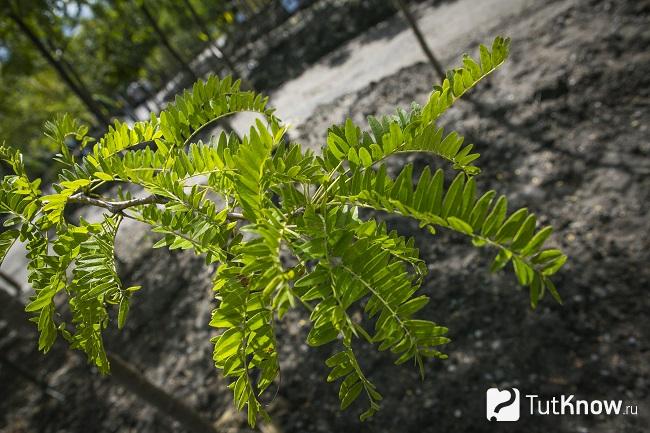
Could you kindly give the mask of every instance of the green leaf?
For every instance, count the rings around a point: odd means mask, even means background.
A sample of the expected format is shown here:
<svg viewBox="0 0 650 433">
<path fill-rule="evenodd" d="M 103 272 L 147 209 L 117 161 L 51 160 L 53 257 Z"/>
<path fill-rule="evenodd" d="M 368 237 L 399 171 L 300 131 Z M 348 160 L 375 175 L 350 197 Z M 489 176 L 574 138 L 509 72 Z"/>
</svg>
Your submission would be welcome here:
<svg viewBox="0 0 650 433">
<path fill-rule="evenodd" d="M 531 306 L 534 310 L 536 308 L 539 300 L 541 287 L 541 280 L 538 274 L 534 274 L 530 286 L 530 300 Z"/>
<path fill-rule="evenodd" d="M 544 286 L 548 289 L 554 298 L 559 304 L 563 304 L 563 302 L 554 284 L 550 279 L 544 278 L 543 281 Z"/>
<path fill-rule="evenodd" d="M 512 250 L 516 251 L 520 250 L 527 245 L 533 236 L 535 228 L 536 223 L 536 219 L 534 215 L 529 215 L 523 223 L 514 237 L 511 246 Z"/>
<path fill-rule="evenodd" d="M 317 347 L 326 344 L 334 340 L 338 336 L 339 332 L 334 327 L 330 325 L 331 326 L 325 326 L 318 328 L 313 328 L 308 335 L 307 342 L 310 346 Z"/>
<path fill-rule="evenodd" d="M 359 381 L 355 383 L 347 389 L 341 401 L 341 410 L 344 410 L 357 399 L 361 392 L 363 388 L 363 383 Z"/>
<path fill-rule="evenodd" d="M 354 370 L 354 366 L 349 363 L 347 364 L 342 364 L 335 366 L 327 377 L 327 381 L 330 382 L 334 381 L 349 374 Z"/>
<path fill-rule="evenodd" d="M 349 161 L 355 164 L 359 164 L 360 162 L 359 158 L 354 148 L 350 147 L 348 151 L 348 153 L 347 157 Z"/>
<path fill-rule="evenodd" d="M 13 244 L 18 237 L 20 232 L 17 230 L 8 230 L 0 233 L 0 265 L 4 260 L 6 255 Z"/>
<path fill-rule="evenodd" d="M 514 236 L 522 225 L 525 219 L 528 214 L 528 210 L 525 208 L 523 208 L 518 210 L 511 215 L 506 220 L 496 233 L 495 238 L 497 242 L 504 242 L 514 237 Z"/>
<path fill-rule="evenodd" d="M 447 220 L 452 228 L 457 231 L 468 235 L 471 235 L 473 232 L 471 225 L 460 219 L 452 216 L 453 217 L 448 217 Z"/>
<path fill-rule="evenodd" d="M 129 296 L 122 296 L 120 299 L 118 314 L 118 329 L 122 329 L 125 323 L 129 310 L 130 305 L 130 301 Z"/>
<path fill-rule="evenodd" d="M 375 138 L 375 143 L 379 144 L 381 147 L 382 143 L 382 139 L 384 132 L 384 130 L 380 123 L 375 117 L 371 116 L 370 115 L 367 119 L 368 123 L 370 126 L 372 131 Z"/>
<path fill-rule="evenodd" d="M 98 171 L 93 174 L 94 176 L 95 177 L 101 180 L 107 181 L 111 181 L 114 180 L 113 176 L 107 173 L 101 172 Z"/>
<path fill-rule="evenodd" d="M 479 48 L 480 48 L 480 55 L 481 67 L 482 71 L 485 75 L 488 71 L 492 69 L 492 62 L 491 55 L 489 51 L 485 46 L 481 44 Z"/>
<path fill-rule="evenodd" d="M 215 346 L 213 357 L 216 362 L 220 362 L 224 361 L 232 355 L 236 354 L 243 336 L 243 334 L 240 329 L 234 328 L 230 328 L 220 336 Z"/>
<path fill-rule="evenodd" d="M 349 360 L 347 352 L 343 351 L 336 354 L 332 356 L 326 360 L 326 365 L 331 368 L 343 363 L 349 361 Z"/>
<path fill-rule="evenodd" d="M 535 264 L 540 264 L 555 260 L 563 255 L 561 250 L 555 249 L 549 249 L 541 251 L 531 258 L 531 262 Z"/>
<path fill-rule="evenodd" d="M 337 138 L 334 134 L 330 133 L 328 136 L 327 141 L 328 148 L 336 158 L 341 159 L 345 157 L 345 153 L 343 151 L 339 146 L 337 142 Z"/>
<path fill-rule="evenodd" d="M 491 265 L 490 270 L 491 272 L 495 272 L 501 269 L 509 262 L 512 257 L 512 253 L 507 250 L 503 249 L 499 251 L 499 252 Z"/>
<path fill-rule="evenodd" d="M 358 133 L 357 128 L 354 124 L 350 118 L 347 118 L 345 124 L 345 136 L 348 144 L 352 147 L 358 147 Z"/>
<path fill-rule="evenodd" d="M 370 154 L 366 148 L 361 147 L 359 150 L 359 157 L 364 167 L 370 167 L 373 163 L 372 158 Z"/>
<path fill-rule="evenodd" d="M 543 265 L 542 272 L 544 276 L 550 276 L 554 274 L 566 263 L 567 259 L 567 255 L 560 255 L 560 256 Z"/>
<path fill-rule="evenodd" d="M 532 269 L 525 263 L 516 256 L 512 258 L 515 273 L 520 284 L 524 286 L 528 286 L 532 281 L 534 273 Z"/>
<path fill-rule="evenodd" d="M 486 218 L 482 226 L 482 234 L 485 236 L 490 236 L 500 227 L 503 220 L 507 211 L 507 200 L 504 196 L 500 196 L 496 203 Z"/>
<path fill-rule="evenodd" d="M 551 226 L 547 226 L 537 232 L 523 249 L 522 248 L 521 254 L 525 256 L 536 253 L 541 247 L 551 234 L 553 230 Z"/>
<path fill-rule="evenodd" d="M 397 315 L 401 317 L 409 317 L 415 313 L 423 308 L 429 301 L 429 297 L 424 295 L 412 299 L 399 306 L 397 310 Z"/>
</svg>

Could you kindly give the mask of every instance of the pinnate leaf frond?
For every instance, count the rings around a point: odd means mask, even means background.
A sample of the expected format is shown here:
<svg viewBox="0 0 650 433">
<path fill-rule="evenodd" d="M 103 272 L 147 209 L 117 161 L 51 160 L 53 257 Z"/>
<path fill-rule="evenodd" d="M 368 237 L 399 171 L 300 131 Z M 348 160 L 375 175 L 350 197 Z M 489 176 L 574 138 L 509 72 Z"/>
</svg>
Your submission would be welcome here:
<svg viewBox="0 0 650 433">
<path fill-rule="evenodd" d="M 423 372 L 425 359 L 447 357 L 439 350 L 448 342 L 447 329 L 426 317 L 428 298 L 421 289 L 428 271 L 414 240 L 389 229 L 367 208 L 412 218 L 432 233 L 441 228 L 462 234 L 477 247 L 490 247 L 497 253 L 490 270 L 496 271 L 511 263 L 518 282 L 527 288 L 534 308 L 547 290 L 557 301 L 562 301 L 551 279 L 567 260 L 562 251 L 545 246 L 552 228 L 538 226 L 536 217 L 525 208 L 509 211 L 507 198 L 492 191 L 477 193 L 478 153 L 455 132 L 443 130 L 436 122 L 453 103 L 502 64 L 508 55 L 509 39 L 497 38 L 489 49 L 481 45 L 478 61 L 465 56 L 462 67 L 450 71 L 441 85 L 434 88 L 425 104 L 388 116 L 368 119 L 368 131 L 349 121 L 329 129 L 327 143 L 318 154 L 286 140 L 286 128 L 267 105 L 268 98 L 251 91 L 242 91 L 238 81 L 211 77 L 183 93 L 161 113 L 131 126 L 116 121 L 102 138 L 93 139 L 83 124 L 66 115 L 45 125 L 46 134 L 60 149 L 58 159 L 63 165 L 57 181 L 43 194 L 39 180 L 30 180 L 22 162 L 22 155 L 8 146 L 0 146 L 0 160 L 12 170 L 0 183 L 0 212 L 5 230 L 0 233 L 0 261 L 16 241 L 24 242 L 27 252 L 29 281 L 35 292 L 26 308 L 40 331 L 39 349 L 48 352 L 59 334 L 103 372 L 110 371 L 101 333 L 109 326 L 111 308 L 116 310 L 118 329 L 124 326 L 139 286 L 123 287 L 113 251 L 121 221 L 128 218 L 147 224 L 157 238 L 155 248 L 190 250 L 205 257 L 207 264 L 217 268 L 212 279 L 216 305 L 209 325 L 215 329 L 213 363 L 229 379 L 236 407 L 247 410 L 250 425 L 267 416 L 266 407 L 280 387 L 276 323 L 292 308 L 305 308 L 311 322 L 307 343 L 313 346 L 333 345 L 333 355 L 327 359 L 328 381 L 340 381 L 339 396 L 343 410 L 363 396 L 368 405 L 360 419 L 367 419 L 379 409 L 382 396 L 371 379 L 372 372 L 363 372 L 359 339 L 381 351 L 390 351 L 397 365 L 411 361 Z M 388 174 L 387 159 L 404 152 L 427 152 L 444 161 L 442 168 L 415 173 L 409 164 L 395 176 Z M 228 129 L 202 137 L 226 117 L 246 110 L 259 116 L 242 138 Z M 70 206 L 82 204 L 101 208 L 100 223 L 71 218 Z M 452 182 L 445 182 L 444 170 L 450 166 L 457 173 Z M 67 301 L 72 316 L 58 314 L 61 301 Z"/>
</svg>

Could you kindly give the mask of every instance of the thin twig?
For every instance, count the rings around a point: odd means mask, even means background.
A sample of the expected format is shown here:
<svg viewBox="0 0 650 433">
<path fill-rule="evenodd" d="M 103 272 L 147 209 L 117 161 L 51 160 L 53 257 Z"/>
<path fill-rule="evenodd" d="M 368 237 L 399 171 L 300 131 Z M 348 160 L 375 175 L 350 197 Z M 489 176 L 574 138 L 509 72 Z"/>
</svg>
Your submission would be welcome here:
<svg viewBox="0 0 650 433">
<path fill-rule="evenodd" d="M 417 20 L 412 13 L 404 0 L 395 0 L 395 2 L 403 14 L 411 28 L 421 48 L 432 66 L 442 81 L 444 81 L 446 75 L 442 66 L 436 57 L 435 57 L 425 39 L 418 25 Z"/>
<path fill-rule="evenodd" d="M 137 206 L 149 204 L 164 204 L 169 200 L 165 198 L 154 194 L 152 194 L 144 197 L 121 201 L 108 201 L 98 198 L 88 196 L 82 193 L 77 193 L 69 197 L 68 202 L 89 205 L 107 209 L 113 213 L 120 213 L 126 209 Z M 245 221 L 247 220 L 242 213 L 230 212 L 227 215 L 227 219 L 233 221 Z"/>
<path fill-rule="evenodd" d="M 69 197 L 68 202 L 73 203 L 86 204 L 107 209 L 113 213 L 118 213 L 128 208 L 141 205 L 150 204 L 161 204 L 167 201 L 163 198 L 153 194 L 145 197 L 132 199 L 128 200 L 111 202 L 88 196 L 82 193 L 77 193 Z"/>
<path fill-rule="evenodd" d="M 12 370 L 17 374 L 38 387 L 48 396 L 60 402 L 65 402 L 65 396 L 51 386 L 45 381 L 39 378 L 31 372 L 20 365 L 12 361 L 4 355 L 0 355 L 0 364 L 4 365 Z"/>
</svg>

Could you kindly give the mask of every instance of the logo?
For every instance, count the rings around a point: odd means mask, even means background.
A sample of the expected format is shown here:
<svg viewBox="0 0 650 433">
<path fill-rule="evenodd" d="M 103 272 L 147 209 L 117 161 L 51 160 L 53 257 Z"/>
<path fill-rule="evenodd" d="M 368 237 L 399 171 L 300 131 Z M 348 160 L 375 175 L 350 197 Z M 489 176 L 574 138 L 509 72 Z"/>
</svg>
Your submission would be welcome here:
<svg viewBox="0 0 650 433">
<path fill-rule="evenodd" d="M 489 388 L 486 393 L 486 416 L 489 421 L 518 421 L 520 417 L 520 391 L 516 388 L 507 388 L 501 391 L 497 388 Z"/>
</svg>

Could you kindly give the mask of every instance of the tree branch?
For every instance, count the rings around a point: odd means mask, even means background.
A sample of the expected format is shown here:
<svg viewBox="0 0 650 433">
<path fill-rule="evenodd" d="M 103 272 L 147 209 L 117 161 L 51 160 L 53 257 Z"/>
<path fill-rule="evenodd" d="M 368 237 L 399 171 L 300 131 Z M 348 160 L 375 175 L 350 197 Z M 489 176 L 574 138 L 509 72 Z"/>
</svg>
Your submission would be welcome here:
<svg viewBox="0 0 650 433">
<path fill-rule="evenodd" d="M 119 213 L 128 208 L 148 204 L 163 204 L 168 201 L 166 198 L 153 194 L 144 197 L 121 201 L 116 201 L 112 202 L 101 199 L 88 196 L 82 193 L 77 193 L 69 197 L 68 203 L 75 203 L 94 206 L 106 209 L 113 213 Z M 246 220 L 242 213 L 230 212 L 227 215 L 227 219 L 234 221 L 242 221 Z"/>
<path fill-rule="evenodd" d="M 111 202 L 96 198 L 90 197 L 82 193 L 77 193 L 69 197 L 68 202 L 71 203 L 76 203 L 90 205 L 107 209 L 113 213 L 118 213 L 128 208 L 141 205 L 158 203 L 161 204 L 167 201 L 166 200 L 153 194 L 145 197 L 121 201 Z"/>
</svg>

